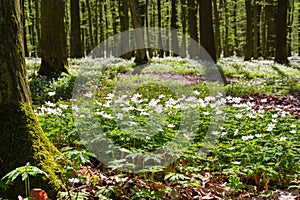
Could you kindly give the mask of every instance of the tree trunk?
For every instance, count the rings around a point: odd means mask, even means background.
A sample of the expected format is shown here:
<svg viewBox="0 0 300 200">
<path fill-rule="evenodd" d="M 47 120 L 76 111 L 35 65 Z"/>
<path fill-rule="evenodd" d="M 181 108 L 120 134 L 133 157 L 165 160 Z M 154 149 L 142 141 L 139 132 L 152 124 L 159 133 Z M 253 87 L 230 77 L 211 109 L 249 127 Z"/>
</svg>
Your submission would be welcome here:
<svg viewBox="0 0 300 200">
<path fill-rule="evenodd" d="M 67 66 L 67 58 L 66 41 L 66 37 L 64 25 L 64 0 L 43 0 L 41 3 L 41 13 L 42 11 L 41 20 L 41 32 L 42 30 L 41 39 L 41 53 L 42 63 L 38 73 L 41 75 L 50 76 L 57 75 L 57 73 L 65 72 L 68 73 Z"/>
<path fill-rule="evenodd" d="M 259 43 L 259 31 L 258 27 L 259 29 L 258 23 L 259 25 L 259 17 L 258 12 L 259 12 L 257 3 L 255 2 L 257 1 L 254 1 L 253 10 L 253 57 L 254 59 L 258 59 L 259 55 L 258 56 L 259 50 L 258 52 L 259 45 L 258 47 Z"/>
<path fill-rule="evenodd" d="M 128 31 L 129 29 L 129 6 L 128 1 L 119 0 L 120 8 L 119 10 L 120 14 L 120 18 L 121 32 Z M 120 56 L 125 59 L 129 59 L 132 57 L 132 53 L 133 52 L 129 51 L 129 47 L 130 41 L 129 34 L 124 34 L 124 37 L 121 38 L 121 42 L 122 48 L 126 53 Z"/>
<path fill-rule="evenodd" d="M 35 48 L 36 50 L 36 55 L 39 56 L 40 52 L 40 43 L 41 39 L 40 22 L 40 0 L 34 0 L 35 2 L 35 26 L 37 37 L 37 43 Z"/>
<path fill-rule="evenodd" d="M 229 7 L 229 2 L 228 2 L 225 0 L 223 0 L 224 14 L 225 18 L 224 16 L 224 27 L 225 31 L 224 38 L 224 42 L 223 46 L 224 52 L 224 57 L 228 57 L 232 56 L 232 52 L 230 52 L 229 43 L 229 28 L 231 24 L 230 20 L 229 19 L 230 15 L 228 7 Z"/>
<path fill-rule="evenodd" d="M 252 1 L 250 0 L 245 0 L 246 12 L 247 21 L 246 38 L 246 43 L 244 49 L 244 60 L 246 61 L 251 60 L 253 51 L 253 8 Z"/>
<path fill-rule="evenodd" d="M 195 19 L 197 15 L 197 6 L 195 2 L 195 0 L 188 0 L 188 18 L 189 34 L 191 38 L 192 39 L 196 42 L 199 42 L 197 25 L 197 21 Z M 188 49 L 190 57 L 193 58 L 195 57 L 197 53 L 195 51 L 194 53 L 194 48 L 191 43 L 190 45 L 189 43 L 189 47 Z"/>
<path fill-rule="evenodd" d="M 159 31 L 158 38 L 158 43 L 160 47 L 160 49 L 158 51 L 158 55 L 161 59 L 163 57 L 164 53 L 163 49 L 162 51 L 163 46 L 162 35 L 161 36 L 161 31 Z M 157 0 L 158 16 L 158 27 L 160 28 L 162 27 L 162 23 L 161 8 L 161 0 Z"/>
<path fill-rule="evenodd" d="M 89 0 L 86 0 L 85 4 L 86 2 L 86 4 L 88 16 L 87 15 L 88 19 L 88 25 L 89 35 L 89 39 L 91 47 L 89 48 L 93 49 L 95 47 L 94 38 L 93 31 L 92 20 L 92 16 L 90 2 Z"/>
<path fill-rule="evenodd" d="M 295 4 L 294 0 L 291 0 L 290 4 L 289 2 L 288 15 L 288 26 L 287 24 L 288 28 L 287 41 L 287 54 L 288 56 L 292 56 L 292 34 L 293 30 L 294 16 L 295 5 L 293 4 Z"/>
<path fill-rule="evenodd" d="M 176 7 L 177 3 L 177 0 L 171 0 L 171 29 L 177 30 L 178 29 L 177 22 L 178 22 L 177 17 L 177 11 Z M 173 51 L 173 57 L 174 56 L 178 56 L 178 54 L 174 52 L 180 52 L 179 50 L 179 46 L 177 34 L 175 31 L 172 31 L 171 34 L 171 48 Z"/>
<path fill-rule="evenodd" d="M 199 0 L 200 12 L 200 43 L 202 47 L 206 50 L 211 57 L 214 62 L 216 62 L 217 61 L 216 54 L 214 36 L 213 26 L 212 15 L 212 4 L 211 0 Z"/>
<path fill-rule="evenodd" d="M 144 47 L 145 41 L 144 31 L 141 29 L 139 30 L 141 31 L 136 31 L 135 34 L 135 40 L 137 49 L 135 53 L 135 63 L 140 64 L 142 64 L 148 62 L 148 59 L 146 53 L 146 49 L 144 48 L 138 48 L 140 47 Z M 139 10 L 139 4 L 138 0 L 129 0 L 130 7 L 133 24 L 133 26 L 135 29 L 140 28 L 143 28 L 143 23 L 140 11 Z"/>
<path fill-rule="evenodd" d="M 276 12 L 276 7 L 274 4 L 274 0 L 267 0 L 266 9 L 265 7 L 266 15 L 266 38 L 266 56 L 268 57 L 272 57 L 274 56 L 275 48 L 275 43 L 276 33 L 275 24 L 276 24 L 275 20 L 277 11 Z"/>
<path fill-rule="evenodd" d="M 24 49 L 25 56 L 28 57 L 29 55 L 28 47 L 27 43 L 27 39 L 26 34 L 27 36 L 26 25 L 26 20 L 25 7 L 24 0 L 20 0 L 22 10 L 21 17 L 23 32 Z"/>
<path fill-rule="evenodd" d="M 300 5 L 298 8 L 298 56 L 300 56 L 300 27 L 299 29 L 300 25 Z"/>
<path fill-rule="evenodd" d="M 146 33 L 147 37 L 147 45 L 148 55 L 150 59 L 153 58 L 153 49 L 149 48 L 152 39 L 148 29 L 147 29 Z M 149 0 L 146 0 L 145 9 L 145 19 L 146 27 L 150 27 L 151 25 L 150 26 L 149 15 L 149 8 L 148 10 L 149 4 Z"/>
<path fill-rule="evenodd" d="M 221 47 L 220 30 L 220 17 L 218 7 L 217 0 L 213 0 L 214 20 L 215 29 L 214 27 L 215 33 L 215 40 L 216 56 L 218 58 L 220 58 L 221 52 L 220 53 Z"/>
<path fill-rule="evenodd" d="M 181 48 L 181 52 L 180 52 L 182 57 L 186 57 L 186 52 L 187 54 L 186 49 L 186 24 L 187 26 L 186 22 L 187 12 L 186 5 L 187 7 L 186 0 L 181 0 L 181 16 L 182 28 L 182 32 L 183 36 L 182 37 Z"/>
<path fill-rule="evenodd" d="M 0 85 L 1 89 L 0 96 L 0 124 L 1 128 L 0 139 L 0 159 L 1 163 L 0 168 L 0 178 L 9 172 L 20 166 L 24 166 L 27 162 L 44 170 L 49 176 L 49 178 L 39 176 L 30 179 L 30 184 L 32 188 L 41 187 L 49 193 L 49 197 L 54 199 L 59 188 L 59 178 L 54 174 L 59 171 L 59 167 L 54 160 L 54 155 L 60 154 L 57 150 L 50 142 L 44 134 L 38 123 L 31 107 L 31 103 L 29 86 L 26 77 L 26 71 L 24 55 L 23 39 L 21 27 L 20 12 L 20 0 L 0 0 L 0 35 L 1 39 L 0 44 Z M 0 196 L 4 198 L 16 199 L 18 195 L 25 195 L 24 182 L 21 182 L 21 179 L 16 179 L 7 191 L 0 190 Z"/>
<path fill-rule="evenodd" d="M 278 0 L 277 10 L 276 31 L 276 43 L 275 58 L 275 62 L 282 64 L 288 64 L 287 53 L 287 17 L 288 3 L 290 3 L 286 0 Z"/>
<path fill-rule="evenodd" d="M 70 46 L 70 57 L 73 58 L 80 58 L 83 56 L 82 53 L 81 36 L 80 17 L 80 13 L 79 0 L 71 0 L 71 27 Z"/>
</svg>

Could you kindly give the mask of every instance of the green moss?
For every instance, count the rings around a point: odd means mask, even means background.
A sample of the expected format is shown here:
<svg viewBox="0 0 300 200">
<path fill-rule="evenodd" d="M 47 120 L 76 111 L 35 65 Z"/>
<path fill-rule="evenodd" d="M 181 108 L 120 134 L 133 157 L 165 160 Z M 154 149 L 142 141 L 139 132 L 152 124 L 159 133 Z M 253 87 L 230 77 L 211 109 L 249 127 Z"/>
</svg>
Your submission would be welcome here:
<svg viewBox="0 0 300 200">
<path fill-rule="evenodd" d="M 60 181 L 57 175 L 60 170 L 60 166 L 54 161 L 54 156 L 59 154 L 59 152 L 50 142 L 43 132 L 38 123 L 31 107 L 27 102 L 26 104 L 15 102 L 5 103 L 0 104 L 0 125 L 1 129 L 0 136 L 0 178 L 12 170 L 18 167 L 23 166 L 29 161 L 32 165 L 37 166 L 48 174 L 49 178 L 39 176 L 30 179 L 31 181 L 31 188 L 42 188 L 47 192 L 50 198 L 55 198 L 57 192 L 60 187 Z M 0 196 L 6 198 L 15 199 L 19 194 L 24 196 L 25 190 L 23 182 L 19 179 L 6 191 L 0 190 Z"/>
</svg>

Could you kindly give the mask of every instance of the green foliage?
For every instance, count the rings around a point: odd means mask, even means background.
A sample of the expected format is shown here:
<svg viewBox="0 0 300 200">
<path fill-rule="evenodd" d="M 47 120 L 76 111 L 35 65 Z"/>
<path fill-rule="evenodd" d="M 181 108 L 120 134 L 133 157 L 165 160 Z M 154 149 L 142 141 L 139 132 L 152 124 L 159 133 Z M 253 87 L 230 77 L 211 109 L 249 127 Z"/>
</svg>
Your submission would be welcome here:
<svg viewBox="0 0 300 200">
<path fill-rule="evenodd" d="M 61 198 L 68 198 L 73 199 L 81 194 L 83 200 L 85 193 L 77 189 L 77 185 L 84 184 L 89 180 L 88 185 L 95 190 L 99 198 L 113 199 L 125 194 L 133 199 L 162 199 L 174 194 L 168 188 L 175 186 L 176 193 L 189 188 L 200 188 L 204 181 L 212 182 L 217 179 L 231 189 L 227 194 L 237 196 L 240 192 L 249 190 L 256 193 L 276 188 L 290 190 L 297 188 L 300 179 L 299 132 L 300 122 L 292 115 L 281 111 L 269 110 L 255 106 L 250 101 L 243 104 L 240 97 L 251 95 L 259 101 L 272 104 L 254 94 L 267 94 L 276 96 L 299 93 L 299 72 L 295 71 L 289 72 L 289 68 L 284 66 L 255 63 L 249 63 L 250 67 L 238 62 L 232 65 L 231 61 L 225 61 L 219 65 L 224 69 L 224 74 L 232 79 L 225 87 L 227 93 L 226 97 L 220 96 L 214 100 L 210 97 L 207 82 L 201 82 L 191 85 L 194 94 L 189 98 L 190 106 L 195 105 L 194 110 L 199 111 L 200 118 L 191 117 L 191 126 L 195 125 L 197 130 L 194 135 L 190 135 L 193 139 L 186 148 L 182 149 L 174 155 L 180 158 L 166 168 L 154 165 L 138 177 L 146 182 L 150 182 L 159 189 L 153 190 L 137 184 L 112 181 L 115 177 L 109 176 L 107 184 L 100 185 L 98 176 L 76 174 L 85 165 L 90 165 L 89 160 L 92 156 L 81 144 L 74 124 L 72 111 L 70 107 L 71 101 L 46 102 L 35 109 L 43 129 L 48 137 L 63 151 L 63 155 L 56 158 L 64 164 L 63 180 L 67 190 L 61 193 Z M 182 108 L 177 106 L 189 97 L 182 98 L 172 90 L 153 81 L 143 85 L 122 99 L 117 94 L 115 90 L 121 79 L 119 73 L 125 73 L 131 70 L 131 62 L 125 63 L 118 61 L 104 72 L 95 95 L 95 115 L 106 135 L 127 154 L 128 158 L 136 158 L 143 152 L 148 152 L 163 147 L 174 138 L 175 134 L 179 129 L 182 118 Z M 206 157 L 199 153 L 201 148 L 213 115 L 217 112 L 215 108 L 217 100 L 222 100 L 228 104 L 221 114 L 224 118 L 224 122 L 218 131 L 214 132 L 217 138 L 215 148 L 209 151 Z M 120 156 L 108 166 L 117 173 L 119 169 L 127 165 L 125 158 Z M 171 66 L 182 65 L 189 65 L 186 60 L 176 59 L 159 60 L 155 63 L 162 63 Z M 126 81 L 127 85 L 136 83 L 140 80 L 140 76 L 132 76 Z M 150 153 L 147 159 L 162 159 Z M 155 67 L 148 71 L 146 67 L 144 73 L 155 73 Z M 182 73 L 178 71 L 169 72 L 167 67 L 163 73 Z M 128 126 L 132 124 L 139 124 L 139 133 L 134 126 Z M 146 131 L 142 131 L 144 127 L 150 127 Z M 183 136 L 180 141 L 188 141 Z M 126 173 L 122 176 L 131 176 Z M 284 72 L 284 76 L 278 70 Z M 127 112 L 121 112 L 123 108 Z M 179 135 L 186 132 L 178 132 Z"/>
<path fill-rule="evenodd" d="M 45 172 L 38 168 L 34 166 L 31 166 L 28 162 L 25 166 L 19 167 L 5 175 L 1 180 L 7 179 L 5 186 L 6 185 L 10 185 L 17 177 L 21 176 L 23 182 L 24 180 L 25 184 L 26 197 L 29 197 L 31 188 L 30 187 L 30 183 L 29 176 L 33 176 L 34 177 L 38 175 L 39 174 L 41 174 L 49 178 L 47 174 Z"/>
</svg>

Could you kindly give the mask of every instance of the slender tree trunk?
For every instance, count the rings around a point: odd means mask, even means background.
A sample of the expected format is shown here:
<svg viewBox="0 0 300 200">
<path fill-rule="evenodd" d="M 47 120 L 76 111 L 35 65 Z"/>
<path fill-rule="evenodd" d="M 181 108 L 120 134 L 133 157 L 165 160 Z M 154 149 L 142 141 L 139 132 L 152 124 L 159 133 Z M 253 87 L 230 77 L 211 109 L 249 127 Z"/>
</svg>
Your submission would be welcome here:
<svg viewBox="0 0 300 200">
<path fill-rule="evenodd" d="M 24 48 L 24 52 L 26 57 L 30 56 L 29 55 L 28 47 L 27 43 L 27 39 L 26 34 L 27 36 L 26 25 L 26 19 L 25 15 L 26 17 L 25 8 L 25 4 L 24 0 L 20 0 L 21 4 L 22 11 L 21 16 L 22 26 L 23 30 L 23 34 Z"/>
<path fill-rule="evenodd" d="M 42 31 L 41 46 L 41 54 L 42 62 L 41 66 L 39 70 L 39 74 L 42 75 L 51 76 L 58 72 L 64 72 L 68 73 L 67 66 L 68 65 L 67 60 L 66 40 L 66 36 L 64 24 L 64 0 L 48 0 L 46 1 L 42 1 L 41 8 L 42 13 L 41 24 Z"/>
<path fill-rule="evenodd" d="M 40 52 L 40 48 L 41 36 L 40 25 L 41 27 L 40 22 L 40 0 L 34 0 L 35 4 L 35 26 L 37 37 L 36 50 L 36 55 L 39 56 Z"/>
<path fill-rule="evenodd" d="M 148 62 L 148 59 L 146 53 L 146 49 L 144 48 L 138 48 L 142 46 L 143 47 L 145 43 L 145 39 L 144 32 L 142 29 L 139 30 L 141 31 L 136 31 L 135 37 L 135 41 L 137 49 L 135 53 L 135 63 L 140 64 L 142 64 Z M 129 0 L 129 2 L 131 13 L 133 23 L 133 27 L 136 29 L 138 28 L 143 28 L 143 19 L 141 16 L 141 11 L 138 9 L 140 8 L 138 0 Z"/>
<path fill-rule="evenodd" d="M 300 25 L 300 5 L 298 8 L 298 56 L 300 56 L 300 27 L 299 29 Z"/>
<path fill-rule="evenodd" d="M 165 7 L 167 7 L 166 10 L 166 15 L 165 13 L 166 17 L 165 16 L 166 20 L 166 24 L 163 26 L 166 28 L 165 33 L 165 45 L 164 43 L 165 49 L 166 49 L 168 50 L 164 52 L 166 57 L 170 56 L 170 36 L 171 38 L 169 29 L 170 27 L 170 17 L 169 17 L 171 13 L 170 14 L 169 1 L 171 0 L 164 0 L 165 4 L 166 4 Z"/>
<path fill-rule="evenodd" d="M 228 4 L 227 0 L 222 0 L 224 1 L 223 5 L 224 9 L 224 17 L 225 15 L 224 22 L 225 33 L 224 36 L 224 43 L 223 47 L 224 51 L 224 57 L 229 57 L 233 54 L 231 52 L 230 54 L 229 41 L 229 31 L 230 23 L 229 19 L 230 13 L 229 14 Z"/>
<path fill-rule="evenodd" d="M 120 18 L 121 32 L 128 31 L 129 29 L 129 6 L 128 1 L 119 0 L 120 6 L 119 13 L 120 11 Z M 121 42 L 122 48 L 126 53 L 121 56 L 121 57 L 125 59 L 129 59 L 132 57 L 132 53 L 133 52 L 129 51 L 129 47 L 130 41 L 129 34 L 124 34 L 124 37 L 121 38 Z"/>
<path fill-rule="evenodd" d="M 177 16 L 177 10 L 176 6 L 177 4 L 177 0 L 171 0 L 171 29 L 177 30 L 178 28 L 178 24 L 177 26 L 178 21 Z M 179 51 L 179 47 L 178 38 L 176 32 L 172 31 L 171 34 L 171 49 L 173 49 L 173 56 L 178 56 L 178 54 L 174 52 L 181 52 Z"/>
<path fill-rule="evenodd" d="M 59 180 L 55 173 L 59 170 L 59 166 L 54 162 L 54 156 L 59 154 L 57 149 L 50 143 L 39 125 L 31 107 L 30 91 L 26 76 L 26 69 L 24 55 L 23 39 L 20 15 L 21 13 L 20 0 L 0 0 L 0 56 L 0 85 L 1 89 L 0 96 L 0 124 L 1 128 L 0 137 L 0 158 L 1 162 L 0 169 L 0 178 L 9 172 L 20 166 L 24 166 L 27 162 L 40 168 L 48 174 L 49 178 L 38 176 L 30 179 L 30 186 L 33 188 L 41 187 L 46 190 L 50 198 L 55 198 L 59 187 Z M 0 190 L 0 197 L 11 199 L 16 199 L 17 195 L 25 195 L 24 184 L 20 179 L 16 179 L 7 191 Z"/>
<path fill-rule="evenodd" d="M 276 12 L 276 7 L 274 4 L 275 1 L 273 0 L 267 0 L 266 9 L 266 37 L 267 35 L 266 44 L 266 56 L 269 57 L 274 57 L 275 47 L 276 30 L 275 28 L 276 20 L 276 16 L 277 10 Z"/>
<path fill-rule="evenodd" d="M 289 62 L 287 58 L 287 17 L 288 3 L 290 3 L 286 0 L 278 0 L 277 10 L 278 12 L 277 11 L 276 35 L 276 43 L 275 58 L 275 62 L 282 64 L 286 64 Z"/>
<path fill-rule="evenodd" d="M 82 15 L 81 23 L 82 27 L 81 28 L 81 37 L 82 51 L 83 55 L 85 55 L 91 51 L 89 50 L 91 50 L 86 42 L 87 29 L 86 28 L 87 21 L 86 20 L 86 15 L 85 4 L 82 0 L 80 3 L 81 3 L 81 17 Z"/>
<path fill-rule="evenodd" d="M 192 39 L 197 42 L 199 42 L 198 34 L 197 21 L 195 20 L 197 13 L 197 6 L 195 0 L 188 0 L 188 18 L 189 34 L 191 38 Z M 194 52 L 194 48 L 191 43 L 190 45 L 189 43 L 189 47 L 188 49 L 190 57 L 193 58 L 196 56 L 196 52 Z"/>
<path fill-rule="evenodd" d="M 90 1 L 88 0 L 85 1 L 88 15 L 87 18 L 88 16 L 88 23 L 89 37 L 89 41 L 91 42 L 89 42 L 91 46 L 91 50 L 92 49 L 95 47 L 94 38 L 93 32 L 92 19 L 92 14 L 91 10 Z"/>
<path fill-rule="evenodd" d="M 259 32 L 258 28 L 260 27 L 258 27 L 259 21 L 258 10 L 258 6 L 256 2 L 257 1 L 254 1 L 253 10 L 253 57 L 254 59 L 258 59 L 259 56 L 258 53 L 259 36 Z"/>
<path fill-rule="evenodd" d="M 295 5 L 294 4 L 294 0 L 291 0 L 289 4 L 288 13 L 288 27 L 287 44 L 287 55 L 290 56 L 292 55 L 292 34 L 293 30 L 294 16 Z"/>
<path fill-rule="evenodd" d="M 158 39 L 158 43 L 160 47 L 160 49 L 158 51 L 158 55 L 161 59 L 163 57 L 164 53 L 163 49 L 162 51 L 163 45 L 162 36 L 160 31 L 159 30 Z M 158 27 L 160 28 L 162 27 L 162 23 L 161 8 L 161 0 L 157 0 L 158 14 Z"/>
<path fill-rule="evenodd" d="M 214 34 L 213 28 L 212 13 L 212 4 L 211 0 L 199 0 L 200 12 L 200 43 L 202 47 L 206 50 L 211 57 L 214 62 L 218 61 L 217 60 L 215 47 Z"/>
<path fill-rule="evenodd" d="M 71 27 L 70 46 L 70 57 L 73 58 L 80 58 L 83 56 L 82 53 L 81 36 L 80 17 L 80 13 L 79 0 L 71 0 Z"/>
<path fill-rule="evenodd" d="M 262 7 L 262 11 L 261 26 L 260 24 L 261 28 L 261 45 L 262 57 L 265 58 L 267 57 L 267 46 L 266 42 L 267 38 L 266 33 L 267 35 L 266 20 L 266 7 L 264 4 Z"/>
<path fill-rule="evenodd" d="M 250 0 L 245 0 L 246 10 L 247 22 L 246 39 L 246 43 L 244 49 L 244 60 L 246 61 L 251 60 L 253 51 L 253 8 L 252 1 Z"/>
<path fill-rule="evenodd" d="M 220 30 L 220 17 L 218 7 L 217 0 L 213 0 L 214 21 L 215 29 L 214 27 L 215 33 L 215 40 L 216 56 L 218 58 L 220 58 L 221 52 L 220 53 L 221 47 Z"/>
<path fill-rule="evenodd" d="M 183 35 L 181 45 L 181 56 L 186 57 L 186 29 L 187 11 L 186 7 L 187 5 L 186 0 L 181 0 L 181 17 L 182 27 L 182 31 Z"/>
<path fill-rule="evenodd" d="M 149 48 L 152 38 L 151 37 L 148 28 L 146 33 L 147 37 L 147 46 L 148 54 L 149 58 L 152 58 L 153 56 L 153 49 Z M 145 9 L 145 19 L 146 27 L 150 27 L 151 25 L 150 26 L 149 15 L 149 0 L 146 0 Z"/>
</svg>

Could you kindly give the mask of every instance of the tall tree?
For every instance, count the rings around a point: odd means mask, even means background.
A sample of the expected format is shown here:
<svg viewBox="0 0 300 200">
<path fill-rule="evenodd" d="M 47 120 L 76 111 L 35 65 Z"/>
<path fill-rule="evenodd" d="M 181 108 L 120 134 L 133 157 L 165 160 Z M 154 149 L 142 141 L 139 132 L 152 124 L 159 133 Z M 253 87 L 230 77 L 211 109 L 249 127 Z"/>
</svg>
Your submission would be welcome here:
<svg viewBox="0 0 300 200">
<path fill-rule="evenodd" d="M 245 0 L 246 12 L 247 23 L 246 36 L 246 43 L 244 49 L 244 61 L 251 60 L 253 52 L 253 5 L 252 0 Z"/>
<path fill-rule="evenodd" d="M 276 30 L 275 26 L 276 22 L 276 15 L 277 11 L 276 8 L 276 4 L 274 4 L 278 1 L 272 0 L 266 0 L 265 11 L 265 20 L 266 30 L 265 28 L 266 34 L 266 57 L 273 57 L 275 52 L 275 48 Z"/>
<path fill-rule="evenodd" d="M 300 27 L 299 29 L 300 25 L 300 6 L 298 6 L 298 31 L 297 29 L 298 33 L 298 56 L 300 56 Z"/>
<path fill-rule="evenodd" d="M 39 74 L 42 75 L 51 76 L 58 72 L 64 72 L 68 73 L 67 67 L 68 65 L 67 61 L 66 38 L 64 23 L 64 0 L 43 0 L 41 3 L 41 48 L 41 55 L 42 61 L 41 66 L 39 70 Z"/>
<path fill-rule="evenodd" d="M 184 57 L 186 57 L 186 35 L 187 25 L 186 21 L 187 17 L 187 5 L 186 0 L 182 0 L 180 1 L 181 3 L 181 18 L 182 28 L 182 32 L 183 36 L 182 34 L 181 49 L 181 55 Z"/>
<path fill-rule="evenodd" d="M 138 64 L 140 64 L 148 62 L 148 60 L 145 48 L 139 48 L 142 43 L 142 46 L 146 45 L 145 44 L 145 38 L 144 31 L 141 29 L 138 30 L 140 31 L 136 31 L 134 40 L 135 38 L 136 47 L 138 48 L 135 53 L 135 62 Z M 140 6 L 138 0 L 129 0 L 131 14 L 133 23 L 133 27 L 136 29 L 139 28 L 143 28 L 143 20 L 142 15 L 144 14 L 142 8 L 142 6 Z"/>
<path fill-rule="evenodd" d="M 217 58 L 220 58 L 220 53 L 221 55 L 220 49 L 221 51 L 221 46 L 220 29 L 220 17 L 218 7 L 217 0 L 213 0 L 213 9 L 214 19 L 214 23 L 215 29 L 214 27 L 215 33 L 215 42 L 216 54 Z"/>
<path fill-rule="evenodd" d="M 276 28 L 276 43 L 275 58 L 275 62 L 282 64 L 286 64 L 289 62 L 287 58 L 287 13 L 289 1 L 285 0 L 278 0 L 277 9 Z"/>
<path fill-rule="evenodd" d="M 159 31 L 158 36 L 158 44 L 160 47 L 160 49 L 158 51 L 158 55 L 161 59 L 163 57 L 164 51 L 162 50 L 163 46 L 162 34 L 161 31 Z M 162 16 L 160 10 L 161 12 L 161 0 L 157 0 L 158 17 L 158 27 L 161 28 L 162 26 Z"/>
<path fill-rule="evenodd" d="M 214 36 L 213 24 L 212 17 L 212 1 L 210 0 L 199 0 L 200 12 L 200 43 L 203 47 L 209 54 L 214 62 L 216 62 L 217 61 L 215 45 Z"/>
<path fill-rule="evenodd" d="M 197 15 L 197 6 L 195 0 L 188 0 L 188 20 L 189 34 L 191 38 L 192 39 L 197 42 L 199 42 L 198 33 L 197 24 L 197 20 L 196 22 L 195 18 Z M 190 43 L 189 48 L 189 54 L 192 59 L 195 55 L 194 48 Z"/>
<path fill-rule="evenodd" d="M 0 178 L 17 167 L 23 166 L 28 162 L 39 167 L 49 175 L 49 178 L 38 176 L 32 179 L 30 183 L 31 187 L 41 187 L 46 190 L 51 198 L 55 198 L 57 192 L 59 188 L 58 177 L 54 174 L 59 168 L 54 159 L 54 155 L 59 153 L 56 149 L 50 142 L 44 134 L 32 110 L 31 103 L 29 86 L 26 77 L 26 72 L 22 31 L 20 16 L 21 11 L 19 0 L 0 0 L 0 67 L 0 124 L 1 128 L 0 137 Z M 20 179 L 19 179 L 6 191 L 0 190 L 0 196 L 5 198 L 16 199 L 19 194 L 24 196 L 24 186 Z"/>
<path fill-rule="evenodd" d="M 70 47 L 70 57 L 73 58 L 81 58 L 83 55 L 82 47 L 81 42 L 81 36 L 80 17 L 80 13 L 79 0 L 71 0 L 71 5 L 70 3 L 71 9 L 71 28 Z"/>
<path fill-rule="evenodd" d="M 129 29 L 129 24 L 130 20 L 129 19 L 129 6 L 128 1 L 119 0 L 119 12 L 120 18 L 121 32 L 128 31 Z M 130 59 L 132 56 L 132 52 L 129 52 L 129 47 L 130 41 L 129 34 L 124 34 L 124 37 L 121 37 L 121 41 L 122 49 L 128 52 L 120 56 L 123 58 L 126 59 Z"/>
<path fill-rule="evenodd" d="M 177 4 L 177 0 L 171 0 L 171 29 L 177 30 L 178 28 L 178 24 L 177 26 L 178 21 L 177 16 L 177 10 L 176 6 Z M 171 49 L 173 49 L 176 53 L 176 51 L 179 52 L 179 47 L 178 38 L 176 32 L 172 31 L 171 34 Z M 173 56 L 177 56 L 177 54 L 173 53 Z"/>
</svg>

